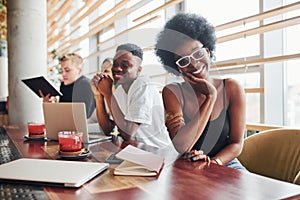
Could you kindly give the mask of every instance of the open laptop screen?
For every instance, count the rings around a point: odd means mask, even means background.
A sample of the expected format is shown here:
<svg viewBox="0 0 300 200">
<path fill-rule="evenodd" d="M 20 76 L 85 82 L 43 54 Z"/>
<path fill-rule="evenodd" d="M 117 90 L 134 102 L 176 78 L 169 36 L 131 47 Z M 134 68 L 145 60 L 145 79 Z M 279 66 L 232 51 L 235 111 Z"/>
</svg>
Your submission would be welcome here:
<svg viewBox="0 0 300 200">
<path fill-rule="evenodd" d="M 83 133 L 83 143 L 91 143 L 111 139 L 111 136 L 107 136 L 102 132 L 97 133 L 98 137 L 97 138 L 93 137 L 93 141 L 90 140 L 88 127 L 92 130 L 98 130 L 100 131 L 99 127 L 95 129 L 95 126 L 100 126 L 96 123 L 90 127 L 87 123 L 85 108 L 85 104 L 82 102 L 74 102 L 70 103 L 43 103 L 43 109 L 45 122 L 46 132 L 46 138 L 54 140 L 58 140 L 58 132 L 63 131 L 78 131 Z"/>
</svg>

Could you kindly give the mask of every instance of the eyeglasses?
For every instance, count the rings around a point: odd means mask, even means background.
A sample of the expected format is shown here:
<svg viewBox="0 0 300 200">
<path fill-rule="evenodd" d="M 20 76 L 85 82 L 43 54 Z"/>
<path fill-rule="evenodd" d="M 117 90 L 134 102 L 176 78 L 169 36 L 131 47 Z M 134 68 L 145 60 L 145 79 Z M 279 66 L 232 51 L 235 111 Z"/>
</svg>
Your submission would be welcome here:
<svg viewBox="0 0 300 200">
<path fill-rule="evenodd" d="M 204 55 L 204 53 L 203 48 L 204 50 L 203 46 L 202 48 L 195 51 L 191 54 L 183 57 L 179 59 L 175 62 L 180 68 L 184 68 L 191 64 L 191 58 L 195 59 L 193 60 L 198 60 L 202 59 Z"/>
</svg>

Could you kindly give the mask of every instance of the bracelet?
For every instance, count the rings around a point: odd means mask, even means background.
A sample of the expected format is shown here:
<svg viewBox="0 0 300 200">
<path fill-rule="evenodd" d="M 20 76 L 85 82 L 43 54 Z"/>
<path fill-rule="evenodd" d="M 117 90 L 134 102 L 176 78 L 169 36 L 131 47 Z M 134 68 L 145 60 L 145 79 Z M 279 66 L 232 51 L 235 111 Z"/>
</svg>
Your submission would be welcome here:
<svg viewBox="0 0 300 200">
<path fill-rule="evenodd" d="M 215 157 L 211 159 L 211 160 L 217 161 L 215 162 L 219 165 L 223 165 L 222 161 L 218 158 Z"/>
</svg>

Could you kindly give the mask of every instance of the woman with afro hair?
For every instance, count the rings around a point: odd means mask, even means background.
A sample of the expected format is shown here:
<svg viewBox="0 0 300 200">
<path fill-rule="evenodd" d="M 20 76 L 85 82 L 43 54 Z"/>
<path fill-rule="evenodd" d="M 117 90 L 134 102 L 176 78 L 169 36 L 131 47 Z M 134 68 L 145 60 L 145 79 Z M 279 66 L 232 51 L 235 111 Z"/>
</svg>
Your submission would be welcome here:
<svg viewBox="0 0 300 200">
<path fill-rule="evenodd" d="M 169 20 L 158 35 L 156 41 L 155 52 L 160 61 L 164 66 L 166 70 L 176 75 L 181 75 L 184 80 L 182 83 L 172 83 L 165 86 L 162 93 L 166 115 L 166 125 L 171 139 L 177 151 L 184 154 L 184 158 L 191 161 L 204 160 L 242 170 L 246 170 L 240 163 L 237 158 L 241 152 L 243 145 L 243 140 L 245 124 L 245 97 L 244 90 L 237 81 L 230 79 L 214 78 L 209 75 L 210 69 L 213 65 L 216 42 L 215 28 L 204 17 L 195 14 L 179 13 Z"/>
</svg>

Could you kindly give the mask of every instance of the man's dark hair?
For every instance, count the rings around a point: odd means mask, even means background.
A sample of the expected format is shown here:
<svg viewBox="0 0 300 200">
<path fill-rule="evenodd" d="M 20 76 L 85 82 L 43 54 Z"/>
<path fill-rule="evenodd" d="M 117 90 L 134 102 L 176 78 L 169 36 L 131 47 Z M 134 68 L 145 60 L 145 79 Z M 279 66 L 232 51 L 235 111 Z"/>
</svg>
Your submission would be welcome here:
<svg viewBox="0 0 300 200">
<path fill-rule="evenodd" d="M 130 43 L 126 43 L 126 44 L 119 45 L 116 50 L 116 51 L 123 50 L 131 52 L 133 55 L 139 57 L 141 60 L 142 62 L 143 58 L 143 53 L 142 49 L 138 46 L 134 44 Z"/>
</svg>

